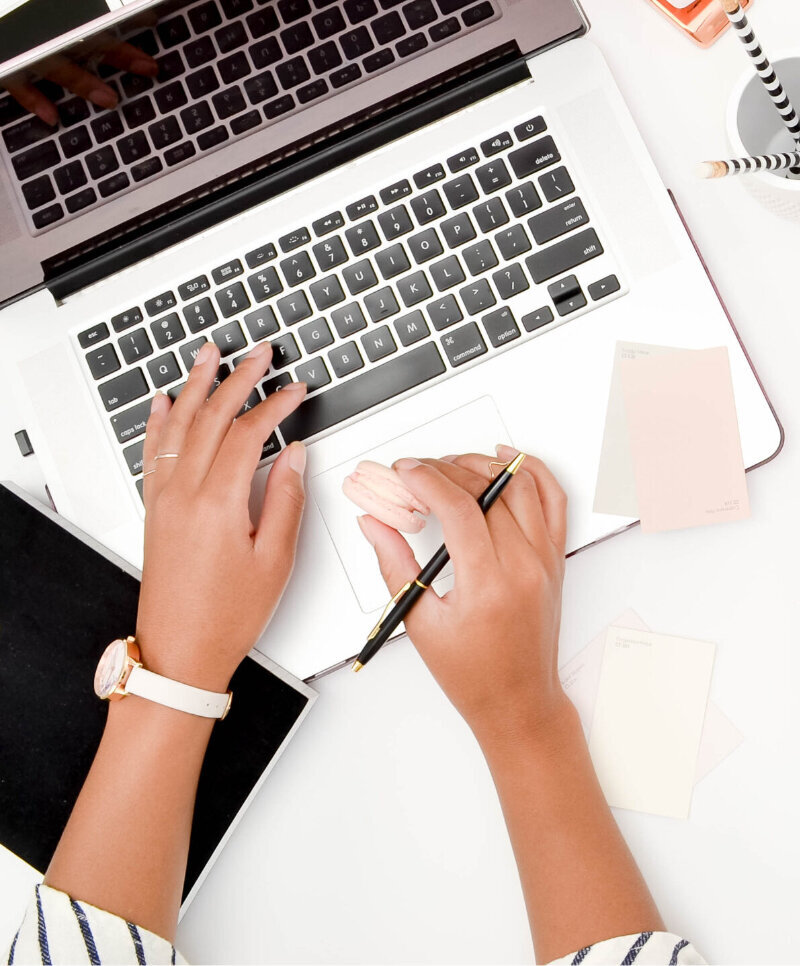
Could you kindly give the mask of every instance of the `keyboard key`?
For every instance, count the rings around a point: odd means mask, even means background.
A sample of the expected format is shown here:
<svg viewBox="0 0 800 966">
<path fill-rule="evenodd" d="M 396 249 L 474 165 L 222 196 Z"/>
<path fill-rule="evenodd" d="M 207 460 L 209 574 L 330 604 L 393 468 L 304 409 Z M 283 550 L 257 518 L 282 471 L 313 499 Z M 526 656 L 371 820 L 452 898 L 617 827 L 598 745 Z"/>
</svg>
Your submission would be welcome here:
<svg viewBox="0 0 800 966">
<path fill-rule="evenodd" d="M 338 7 L 335 7 L 317 14 L 312 17 L 312 22 L 318 36 L 321 40 L 325 40 L 331 37 L 345 29 L 347 24 Z"/>
<path fill-rule="evenodd" d="M 301 246 L 311 242 L 310 233 L 306 227 L 302 227 L 279 238 L 279 246 L 284 253 L 288 253 Z"/>
<path fill-rule="evenodd" d="M 295 369 L 295 374 L 297 381 L 306 383 L 309 393 L 323 387 L 331 382 L 331 378 L 327 368 L 322 357 L 317 357 L 303 363 Z"/>
<path fill-rule="evenodd" d="M 378 11 L 376 6 L 374 0 L 344 0 L 344 9 L 350 23 L 355 25 L 364 21 L 376 15 Z"/>
<path fill-rule="evenodd" d="M 345 338 L 354 333 L 367 327 L 367 322 L 358 303 L 352 303 L 335 310 L 331 314 L 331 319 L 341 338 Z"/>
<path fill-rule="evenodd" d="M 78 334 L 79 345 L 85 349 L 105 340 L 109 338 L 109 331 L 106 323 L 99 323 Z"/>
<path fill-rule="evenodd" d="M 121 366 L 113 344 L 105 344 L 91 351 L 86 354 L 86 360 L 93 378 L 98 379 L 102 378 L 120 369 Z"/>
<path fill-rule="evenodd" d="M 244 316 L 244 322 L 248 329 L 250 336 L 253 341 L 258 341 L 279 331 L 279 324 L 272 308 L 268 306 L 264 306 Z"/>
<path fill-rule="evenodd" d="M 252 410 L 262 401 L 261 397 L 256 389 L 253 389 L 245 401 L 237 414 L 237 418 Z"/>
<path fill-rule="evenodd" d="M 222 7 L 224 15 L 230 19 L 240 16 L 253 9 L 253 0 L 221 0 Z"/>
<path fill-rule="evenodd" d="M 135 128 L 151 121 L 156 117 L 155 109 L 151 99 L 148 95 L 146 95 L 122 105 L 122 112 L 129 128 Z"/>
<path fill-rule="evenodd" d="M 269 67 L 278 62 L 282 59 L 283 53 L 276 38 L 269 37 L 249 47 L 248 51 L 255 67 L 258 70 Z"/>
<path fill-rule="evenodd" d="M 528 257 L 525 263 L 534 281 L 539 283 L 562 273 L 603 253 L 603 249 L 594 229 L 589 228 Z"/>
<path fill-rule="evenodd" d="M 481 321 L 492 345 L 497 348 L 520 337 L 521 334 L 510 308 L 503 307 L 484 316 Z"/>
<path fill-rule="evenodd" d="M 330 41 L 309 51 L 307 55 L 309 62 L 314 73 L 319 74 L 326 74 L 339 67 L 343 62 L 342 56 L 338 48 L 334 42 Z"/>
<path fill-rule="evenodd" d="M 181 378 L 182 372 L 178 363 L 173 353 L 169 352 L 147 363 L 147 368 L 154 386 L 158 389 L 163 387 Z"/>
<path fill-rule="evenodd" d="M 161 84 L 174 79 L 185 72 L 185 66 L 179 52 L 174 50 L 163 56 L 156 58 L 158 66 L 158 77 Z"/>
<path fill-rule="evenodd" d="M 454 17 L 436 24 L 429 29 L 429 34 L 430 38 L 433 43 L 438 43 L 454 35 L 461 30 L 461 23 Z"/>
<path fill-rule="evenodd" d="M 265 116 L 268 120 L 273 119 L 294 109 L 296 105 L 293 97 L 287 94 L 264 105 L 263 111 Z"/>
<path fill-rule="evenodd" d="M 413 236 L 408 239 L 408 247 L 417 264 L 421 264 L 443 253 L 443 247 L 435 230 L 432 228 Z"/>
<path fill-rule="evenodd" d="M 224 318 L 229 318 L 240 313 L 252 305 L 246 294 L 243 285 L 239 282 L 220 290 L 215 293 L 215 299 Z"/>
<path fill-rule="evenodd" d="M 287 366 L 297 361 L 301 355 L 300 350 L 293 335 L 287 334 L 271 342 L 273 351 L 272 367 L 276 370 Z"/>
<path fill-rule="evenodd" d="M 368 258 L 365 258 L 353 265 L 349 265 L 342 272 L 342 276 L 351 295 L 357 295 L 378 284 L 378 277 Z"/>
<path fill-rule="evenodd" d="M 565 167 L 560 167 L 543 175 L 538 179 L 540 187 L 548 202 L 552 202 L 564 197 L 574 191 L 574 185 Z"/>
<path fill-rule="evenodd" d="M 475 148 L 469 148 L 464 151 L 447 159 L 447 165 L 451 173 L 457 173 L 465 168 L 477 163 L 480 159 L 478 153 Z"/>
<path fill-rule="evenodd" d="M 522 317 L 521 321 L 526 331 L 530 332 L 553 321 L 554 317 L 552 310 L 548 305 L 543 307 Z"/>
<path fill-rule="evenodd" d="M 181 299 L 185 301 L 193 298 L 197 295 L 207 291 L 210 287 L 208 279 L 205 275 L 201 275 L 185 283 L 181 284 L 178 288 L 178 292 Z"/>
<path fill-rule="evenodd" d="M 345 295 L 338 278 L 334 275 L 330 275 L 311 284 L 309 291 L 314 300 L 316 307 L 321 311 L 325 311 L 332 306 L 340 303 L 345 300 Z"/>
<path fill-rule="evenodd" d="M 481 231 L 487 233 L 505 224 L 509 221 L 509 216 L 501 199 L 496 197 L 473 208 L 473 214 Z"/>
<path fill-rule="evenodd" d="M 255 110 L 234 118 L 231 122 L 231 131 L 236 137 L 246 131 L 256 127 L 261 123 L 261 115 Z"/>
<path fill-rule="evenodd" d="M 491 4 L 487 1 L 466 10 L 461 16 L 463 22 L 465 26 L 470 27 L 482 21 L 489 19 L 495 14 Z"/>
<path fill-rule="evenodd" d="M 427 25 L 437 19 L 437 12 L 431 0 L 411 0 L 411 2 L 406 4 L 402 7 L 402 11 L 408 25 L 411 30 L 417 30 Z"/>
<path fill-rule="evenodd" d="M 246 254 L 245 260 L 249 268 L 254 268 L 270 260 L 274 259 L 277 255 L 277 250 L 273 244 L 268 243 Z"/>
<path fill-rule="evenodd" d="M 105 198 L 126 189 L 130 183 L 128 176 L 125 172 L 120 172 L 111 177 L 100 182 L 97 186 L 101 196 Z"/>
<path fill-rule="evenodd" d="M 520 218 L 541 207 L 542 202 L 532 182 L 528 181 L 520 185 L 512 187 L 505 195 L 508 204 L 512 212 L 516 217 Z"/>
<path fill-rule="evenodd" d="M 345 231 L 345 236 L 354 255 L 358 256 L 374 249 L 380 246 L 381 242 L 376 229 L 372 221 L 367 221 L 361 223 L 356 226 Z"/>
<path fill-rule="evenodd" d="M 561 317 L 568 315 L 577 310 L 586 306 L 587 302 L 586 298 L 582 292 L 556 303 L 556 310 Z"/>
<path fill-rule="evenodd" d="M 437 347 L 429 342 L 354 377 L 345 384 L 314 395 L 307 399 L 282 422 L 281 431 L 287 444 L 295 440 L 305 440 L 400 394 L 416 387 L 443 373 L 445 368 Z"/>
<path fill-rule="evenodd" d="M 234 321 L 221 326 L 213 331 L 212 335 L 213 339 L 220 351 L 220 356 L 225 357 L 245 349 L 247 341 L 238 322 Z"/>
<path fill-rule="evenodd" d="M 474 1 L 475 0 L 438 0 L 438 5 L 443 15 L 447 16 L 460 10 Z"/>
<path fill-rule="evenodd" d="M 247 43 L 248 37 L 244 26 L 241 22 L 235 21 L 224 25 L 214 32 L 214 37 L 221 53 L 226 54 Z"/>
<path fill-rule="evenodd" d="M 140 160 L 150 154 L 151 150 L 146 137 L 144 133 L 140 131 L 130 135 L 126 136 L 120 139 L 116 142 L 116 146 L 123 163 L 128 164 L 132 164 Z"/>
<path fill-rule="evenodd" d="M 248 277 L 247 283 L 256 302 L 260 302 L 283 291 L 283 285 L 279 278 L 276 270 L 272 267 L 268 267 Z"/>
<path fill-rule="evenodd" d="M 373 32 L 379 44 L 384 45 L 392 42 L 402 36 L 406 33 L 406 27 L 398 12 L 391 12 L 373 21 L 371 25 Z"/>
<path fill-rule="evenodd" d="M 620 283 L 616 275 L 609 275 L 593 283 L 588 286 L 588 291 L 592 299 L 596 301 L 620 290 Z"/>
<path fill-rule="evenodd" d="M 346 207 L 346 214 L 350 220 L 357 220 L 367 214 L 374 212 L 378 206 L 378 202 L 374 195 L 370 195 L 365 198 L 351 204 Z"/>
<path fill-rule="evenodd" d="M 209 0 L 190 10 L 188 14 L 190 22 L 196 34 L 200 34 L 212 29 L 220 25 L 222 21 L 219 11 L 213 0 Z"/>
<path fill-rule="evenodd" d="M 441 292 L 449 289 L 465 281 L 466 276 L 457 257 L 452 255 L 430 266 L 430 273 L 437 290 Z"/>
<path fill-rule="evenodd" d="M 274 79 L 271 71 L 267 71 L 248 79 L 244 84 L 244 89 L 251 104 L 258 104 L 267 99 L 275 96 L 278 92 L 278 87 Z"/>
<path fill-rule="evenodd" d="M 280 267 L 289 285 L 292 287 L 296 286 L 315 276 L 316 272 L 311 261 L 310 257 L 307 252 L 303 251 L 284 259 L 280 263 Z"/>
<path fill-rule="evenodd" d="M 86 156 L 86 165 L 92 177 L 96 179 L 100 179 L 111 173 L 119 168 L 119 162 L 115 153 L 111 146 L 106 146 Z"/>
<path fill-rule="evenodd" d="M 424 34 L 417 33 L 409 37 L 405 38 L 398 43 L 395 48 L 399 57 L 408 57 L 420 51 L 428 46 L 428 41 Z"/>
<path fill-rule="evenodd" d="M 80 97 L 75 97 L 58 105 L 57 109 L 61 123 L 65 127 L 69 127 L 76 123 L 87 119 L 90 113 L 88 105 L 84 99 Z"/>
<path fill-rule="evenodd" d="M 390 241 L 407 233 L 413 230 L 413 224 L 406 208 L 404 205 L 399 205 L 389 211 L 379 214 L 378 219 L 379 224 L 387 241 Z"/>
<path fill-rule="evenodd" d="M 184 337 L 185 333 L 177 313 L 171 313 L 161 319 L 152 322 L 150 325 L 151 332 L 158 348 L 163 349 L 181 341 Z"/>
<path fill-rule="evenodd" d="M 55 196 L 55 191 L 50 176 L 45 175 L 28 182 L 21 187 L 29 210 L 33 210 L 54 200 Z"/>
<path fill-rule="evenodd" d="M 547 136 L 530 143 L 510 153 L 508 157 L 509 162 L 518 179 L 522 179 L 535 172 L 560 160 L 561 157 L 551 136 Z"/>
<path fill-rule="evenodd" d="M 373 73 L 388 66 L 394 62 L 395 56 L 393 52 L 387 48 L 383 48 L 364 58 L 363 63 L 364 70 L 368 73 Z"/>
<path fill-rule="evenodd" d="M 421 226 L 426 224 L 442 216 L 445 212 L 445 208 L 440 195 L 438 191 L 434 190 L 425 193 L 411 200 L 410 204 L 416 218 Z"/>
<path fill-rule="evenodd" d="M 409 270 L 411 266 L 408 258 L 402 245 L 398 243 L 391 247 L 377 252 L 374 257 L 379 270 L 383 278 L 387 280 L 392 278 Z"/>
<path fill-rule="evenodd" d="M 489 157 L 513 146 L 514 142 L 509 132 L 506 131 L 496 136 L 481 143 L 480 147 L 485 157 Z"/>
<path fill-rule="evenodd" d="M 503 258 L 510 261 L 519 255 L 523 254 L 531 249 L 532 245 L 524 228 L 522 225 L 517 224 L 509 228 L 496 233 L 494 236 L 494 241 Z"/>
<path fill-rule="evenodd" d="M 411 345 L 427 337 L 431 333 L 420 310 L 416 310 L 394 321 L 394 326 L 396 331 L 402 345 L 407 346 Z"/>
<path fill-rule="evenodd" d="M 419 172 L 414 175 L 413 179 L 417 188 L 421 190 L 438 181 L 446 177 L 445 170 L 441 164 L 436 164 Z"/>
<path fill-rule="evenodd" d="M 124 359 L 127 364 L 133 364 L 153 353 L 152 345 L 144 328 L 139 328 L 120 337 L 119 342 L 119 347 Z"/>
<path fill-rule="evenodd" d="M 528 121 L 514 127 L 514 134 L 519 141 L 523 141 L 540 134 L 546 130 L 546 124 L 542 116 L 537 116 Z"/>
<path fill-rule="evenodd" d="M 329 88 L 327 82 L 321 78 L 309 84 L 299 88 L 296 92 L 298 103 L 305 104 L 328 93 Z"/>
<path fill-rule="evenodd" d="M 133 407 L 111 417 L 111 424 L 119 443 L 124 443 L 134 439 L 144 434 L 151 407 L 151 400 L 147 399 Z"/>
<path fill-rule="evenodd" d="M 102 384 L 98 388 L 104 405 L 107 411 L 112 411 L 148 393 L 148 386 L 141 369 L 137 367 L 126 372 Z"/>
<path fill-rule="evenodd" d="M 507 300 L 520 293 L 530 288 L 530 286 L 526 276 L 522 268 L 519 264 L 512 264 L 492 275 L 492 279 L 494 283 L 499 295 L 502 300 Z"/>
<path fill-rule="evenodd" d="M 290 90 L 310 80 L 310 73 L 307 65 L 302 56 L 296 56 L 293 59 L 279 63 L 276 68 L 276 73 L 281 86 L 286 90 Z"/>
<path fill-rule="evenodd" d="M 496 304 L 496 300 L 486 279 L 480 279 L 459 290 L 459 294 L 466 310 L 469 315 L 477 315 L 483 310 Z"/>
<path fill-rule="evenodd" d="M 276 304 L 285 325 L 290 326 L 311 316 L 312 310 L 307 298 L 302 291 L 298 291 L 277 300 Z"/>
<path fill-rule="evenodd" d="M 387 205 L 392 204 L 397 200 L 410 194 L 412 189 L 409 181 L 404 179 L 389 186 L 381 190 L 380 195 L 382 202 Z"/>
<path fill-rule="evenodd" d="M 279 27 L 279 20 L 274 10 L 269 6 L 263 9 L 255 12 L 246 18 L 246 23 L 251 35 L 254 39 L 259 38 L 267 34 L 275 32 Z"/>
<path fill-rule="evenodd" d="M 487 195 L 510 184 L 512 179 L 505 164 L 501 158 L 477 168 L 475 172 L 482 189 Z"/>
<path fill-rule="evenodd" d="M 470 273 L 474 276 L 481 275 L 498 265 L 499 261 L 491 243 L 487 238 L 475 244 L 462 250 L 462 256 Z"/>
<path fill-rule="evenodd" d="M 589 218 L 579 197 L 573 197 L 528 220 L 528 226 L 538 245 L 544 244 L 553 239 L 588 223 Z"/>
<path fill-rule="evenodd" d="M 24 149 L 52 135 L 54 129 L 44 121 L 35 116 L 30 116 L 12 127 L 5 129 L 2 134 L 7 151 L 11 154 Z"/>
<path fill-rule="evenodd" d="M 32 217 L 34 225 L 37 229 L 42 229 L 52 224 L 64 216 L 63 208 L 59 203 L 35 212 Z"/>
<path fill-rule="evenodd" d="M 172 291 L 168 291 L 145 301 L 144 305 L 146 314 L 151 317 L 163 313 L 176 305 L 175 295 Z"/>
<path fill-rule="evenodd" d="M 440 227 L 446 242 L 451 249 L 456 248 L 476 238 L 477 234 L 474 226 L 467 213 L 462 213 L 441 223 Z"/>
<path fill-rule="evenodd" d="M 337 211 L 313 222 L 312 227 L 315 233 L 319 236 L 324 235 L 337 228 L 341 227 L 344 223 L 344 219 L 341 213 Z"/>
<path fill-rule="evenodd" d="M 191 158 L 197 153 L 195 147 L 190 141 L 186 141 L 168 149 L 164 154 L 164 158 L 168 166 L 173 166 L 182 163 Z"/>
<path fill-rule="evenodd" d="M 247 105 L 239 87 L 232 87 L 217 93 L 212 98 L 212 104 L 217 115 L 220 120 L 224 120 L 246 109 Z"/>
<path fill-rule="evenodd" d="M 129 43 L 151 56 L 155 56 L 158 52 L 158 44 L 155 36 L 151 30 L 145 30 L 127 39 Z"/>
<path fill-rule="evenodd" d="M 163 20 L 157 25 L 156 29 L 160 41 L 163 48 L 167 49 L 188 40 L 190 36 L 190 31 L 185 19 L 179 15 L 168 20 Z"/>
<path fill-rule="evenodd" d="M 232 55 L 219 61 L 217 66 L 222 82 L 229 85 L 233 84 L 247 76 L 251 73 L 251 68 L 244 51 L 240 51 Z"/>
<path fill-rule="evenodd" d="M 548 293 L 555 303 L 566 300 L 576 295 L 581 293 L 581 287 L 576 275 L 573 274 L 565 277 L 548 286 Z"/>
<path fill-rule="evenodd" d="M 121 332 L 143 321 L 143 316 L 141 310 L 137 307 L 133 307 L 111 318 L 111 322 L 113 329 L 117 332 Z"/>
<path fill-rule="evenodd" d="M 385 287 L 364 297 L 364 304 L 372 322 L 379 322 L 397 313 L 400 309 L 391 287 Z M 370 356 L 371 362 L 375 360 Z"/>
<path fill-rule="evenodd" d="M 123 453 L 131 475 L 135 476 L 143 472 L 143 455 L 144 441 L 139 441 L 124 449 Z"/>
<path fill-rule="evenodd" d="M 297 330 L 306 352 L 311 353 L 328 346 L 335 340 L 325 320 L 320 318 L 314 321 L 306 323 Z"/>
<path fill-rule="evenodd" d="M 241 261 L 237 259 L 234 259 L 216 268 L 212 272 L 212 277 L 215 283 L 221 285 L 243 273 L 243 267 Z"/>
<path fill-rule="evenodd" d="M 186 62 L 190 68 L 197 68 L 210 62 L 216 59 L 217 53 L 212 40 L 208 35 L 194 40 L 184 46 L 183 51 Z"/>
<path fill-rule="evenodd" d="M 266 380 L 262 383 L 261 388 L 265 398 L 292 382 L 291 376 L 287 373 L 283 373 L 276 377 Z"/>
<path fill-rule="evenodd" d="M 192 333 L 196 333 L 217 322 L 218 317 L 209 298 L 203 298 L 198 301 L 184 307 L 183 314 L 189 328 Z"/>
<path fill-rule="evenodd" d="M 187 134 L 192 135 L 197 133 L 212 125 L 214 120 L 211 110 L 206 103 L 202 102 L 183 109 L 180 113 L 180 117 L 184 128 Z"/>
<path fill-rule="evenodd" d="M 354 60 L 370 52 L 374 49 L 374 44 L 366 27 L 363 26 L 340 35 L 339 41 L 345 56 L 348 60 Z"/>
<path fill-rule="evenodd" d="M 92 120 L 90 125 L 94 134 L 95 140 L 98 144 L 104 143 L 123 134 L 123 124 L 121 119 L 116 113 L 110 112 L 106 113 Z M 77 129 L 78 132 L 84 129 Z"/>
<path fill-rule="evenodd" d="M 207 341 L 205 337 L 201 337 L 183 345 L 180 349 L 180 353 L 186 370 L 190 371 L 199 352 L 202 347 Z"/>
<path fill-rule="evenodd" d="M 446 197 L 451 208 L 458 209 L 478 199 L 479 193 L 472 178 L 468 175 L 465 175 L 460 178 L 447 182 L 442 186 Z"/>
<path fill-rule="evenodd" d="M 352 63 L 332 73 L 329 78 L 331 85 L 336 89 L 340 88 L 356 81 L 362 76 L 362 72 L 358 64 Z"/>
<path fill-rule="evenodd" d="M 487 352 L 487 348 L 475 322 L 471 322 L 442 336 L 440 341 L 450 362 L 453 367 L 458 367 Z"/>
<path fill-rule="evenodd" d="M 363 359 L 354 340 L 333 348 L 328 353 L 328 357 L 335 374 L 339 378 L 346 376 L 364 367 Z"/>
<path fill-rule="evenodd" d="M 312 249 L 314 256 L 323 272 L 336 267 L 349 259 L 342 240 L 337 236 L 314 245 Z"/>
<path fill-rule="evenodd" d="M 435 329 L 440 331 L 462 320 L 463 315 L 454 296 L 448 295 L 436 302 L 431 303 L 426 306 L 426 311 Z"/>
<path fill-rule="evenodd" d="M 309 25 L 305 22 L 300 22 L 282 31 L 280 35 L 287 54 L 292 55 L 300 52 L 311 46 L 314 42 L 314 35 Z"/>
<path fill-rule="evenodd" d="M 56 164 L 61 160 L 58 150 L 53 142 L 45 142 L 17 155 L 12 158 L 12 164 L 17 177 L 22 181 L 37 175 Z"/>
<path fill-rule="evenodd" d="M 397 285 L 397 289 L 406 307 L 410 307 L 427 298 L 433 294 L 424 272 L 420 271 L 398 280 Z"/>
<path fill-rule="evenodd" d="M 279 10 L 284 23 L 291 23 L 310 14 L 311 10 L 308 0 L 279 0 L 278 5 Z"/>
<path fill-rule="evenodd" d="M 92 146 L 91 138 L 85 125 L 68 131 L 59 136 L 59 142 L 65 158 L 71 158 L 84 152 Z"/>
<path fill-rule="evenodd" d="M 27 112 L 17 101 L 9 96 L 0 97 L 0 127 L 4 127 L 24 117 Z"/>
<path fill-rule="evenodd" d="M 365 352 L 369 361 L 374 363 L 397 351 L 397 346 L 391 334 L 389 327 L 384 325 L 377 329 L 369 332 L 361 337 L 361 342 Z"/>
</svg>

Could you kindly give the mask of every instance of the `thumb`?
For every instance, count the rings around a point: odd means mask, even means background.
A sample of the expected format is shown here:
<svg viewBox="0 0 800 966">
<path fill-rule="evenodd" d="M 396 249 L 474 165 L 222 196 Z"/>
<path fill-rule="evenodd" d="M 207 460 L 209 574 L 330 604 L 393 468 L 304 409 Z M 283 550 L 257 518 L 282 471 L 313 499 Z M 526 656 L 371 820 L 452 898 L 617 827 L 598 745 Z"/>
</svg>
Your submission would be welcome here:
<svg viewBox="0 0 800 966">
<path fill-rule="evenodd" d="M 286 448 L 273 465 L 268 476 L 262 511 L 255 540 L 257 548 L 261 550 L 268 548 L 281 551 L 275 559 L 293 562 L 299 529 L 305 503 L 305 490 L 303 476 L 306 463 L 306 451 L 302 442 L 294 442 Z"/>
<path fill-rule="evenodd" d="M 396 594 L 404 584 L 415 579 L 419 575 L 421 569 L 408 543 L 398 531 L 386 525 L 369 515 L 358 516 L 358 524 L 364 536 L 374 549 L 382 576 L 391 595 Z M 430 589 L 419 598 L 404 623 L 411 636 L 426 625 L 430 626 L 438 617 L 440 601 L 434 590 Z"/>
</svg>

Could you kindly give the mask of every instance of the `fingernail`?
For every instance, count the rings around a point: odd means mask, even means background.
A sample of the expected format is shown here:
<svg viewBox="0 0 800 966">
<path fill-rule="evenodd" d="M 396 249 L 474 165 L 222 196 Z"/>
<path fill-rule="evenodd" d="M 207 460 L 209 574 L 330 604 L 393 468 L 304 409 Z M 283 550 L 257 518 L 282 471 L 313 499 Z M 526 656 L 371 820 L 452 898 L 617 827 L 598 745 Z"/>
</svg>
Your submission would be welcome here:
<svg viewBox="0 0 800 966">
<path fill-rule="evenodd" d="M 214 348 L 211 342 L 206 342 L 199 350 L 196 356 L 193 364 L 193 368 L 203 365 L 211 359 L 214 353 Z"/>
<path fill-rule="evenodd" d="M 154 396 L 151 402 L 150 414 L 158 413 L 165 409 L 167 398 L 165 394 L 159 390 Z"/>
<path fill-rule="evenodd" d="M 282 387 L 280 387 L 280 391 L 284 392 L 288 391 L 293 392 L 298 392 L 302 390 L 304 393 L 307 389 L 307 383 L 303 382 L 291 382 Z"/>
<path fill-rule="evenodd" d="M 254 347 L 248 354 L 247 358 L 258 359 L 262 358 L 271 350 L 271 346 L 269 342 L 263 342 Z"/>
<path fill-rule="evenodd" d="M 422 465 L 419 460 L 412 458 L 404 458 L 397 461 L 393 464 L 393 468 L 400 471 L 409 470 L 415 467 Z"/>
<path fill-rule="evenodd" d="M 158 71 L 158 65 L 156 61 L 151 59 L 137 58 L 130 63 L 129 71 L 132 73 L 151 76 L 155 76 Z"/>
<path fill-rule="evenodd" d="M 448 455 L 441 457 L 441 461 L 449 462 L 451 463 L 455 461 L 457 457 L 456 455 L 450 454 L 452 455 Z"/>
<path fill-rule="evenodd" d="M 495 448 L 498 455 L 502 455 L 504 453 L 514 456 L 518 455 L 516 450 L 512 447 L 506 444 L 497 444 Z"/>
<path fill-rule="evenodd" d="M 305 447 L 301 442 L 295 441 L 288 447 L 288 461 L 291 468 L 302 478 L 305 468 L 307 460 L 307 455 Z"/>
<path fill-rule="evenodd" d="M 374 547 L 374 542 L 372 538 L 368 532 L 364 522 L 366 518 L 365 516 L 357 516 L 357 522 L 362 533 L 365 538 L 370 545 Z"/>
<path fill-rule="evenodd" d="M 112 91 L 105 89 L 96 89 L 89 93 L 88 98 L 96 105 L 109 109 L 116 107 L 118 100 L 116 96 Z"/>
</svg>

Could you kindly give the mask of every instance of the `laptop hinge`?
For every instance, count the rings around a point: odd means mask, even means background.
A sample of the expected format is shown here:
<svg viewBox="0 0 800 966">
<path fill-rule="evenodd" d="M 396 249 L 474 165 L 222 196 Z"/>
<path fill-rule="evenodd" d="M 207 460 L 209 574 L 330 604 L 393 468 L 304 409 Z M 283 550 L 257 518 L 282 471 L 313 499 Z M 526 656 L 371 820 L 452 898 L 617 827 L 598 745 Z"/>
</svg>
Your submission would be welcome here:
<svg viewBox="0 0 800 966">
<path fill-rule="evenodd" d="M 311 143 L 282 150 L 281 154 L 264 157 L 256 164 L 232 173 L 205 187 L 200 196 L 178 198 L 170 210 L 161 209 L 146 222 L 129 222 L 110 235 L 93 239 L 90 247 L 73 249 L 43 263 L 45 285 L 58 301 L 127 267 L 250 208 L 387 143 L 513 85 L 532 81 L 525 61 L 515 44 L 509 44 L 482 57 L 480 63 L 461 67 L 458 73 L 447 76 L 433 90 L 409 91 L 394 102 L 377 106 L 371 116 L 334 133 L 319 132 Z"/>
</svg>

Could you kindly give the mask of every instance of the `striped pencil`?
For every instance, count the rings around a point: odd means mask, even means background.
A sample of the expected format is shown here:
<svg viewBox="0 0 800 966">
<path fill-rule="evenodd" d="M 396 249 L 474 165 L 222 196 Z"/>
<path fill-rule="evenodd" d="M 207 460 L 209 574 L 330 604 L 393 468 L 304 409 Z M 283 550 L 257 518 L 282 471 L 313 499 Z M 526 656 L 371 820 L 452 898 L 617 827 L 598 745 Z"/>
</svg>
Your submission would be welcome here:
<svg viewBox="0 0 800 966">
<path fill-rule="evenodd" d="M 794 169 L 800 166 L 800 152 L 794 152 L 741 158 L 737 159 L 703 162 L 697 166 L 697 174 L 703 178 L 717 178 L 751 172 L 764 171 L 772 171 L 784 169 Z"/>
<path fill-rule="evenodd" d="M 797 144 L 800 145 L 800 118 L 791 103 L 769 60 L 764 53 L 738 0 L 721 0 L 723 8 L 736 34 L 742 42 L 753 61 L 757 73 L 764 85 L 767 92 L 788 130 Z"/>
</svg>

